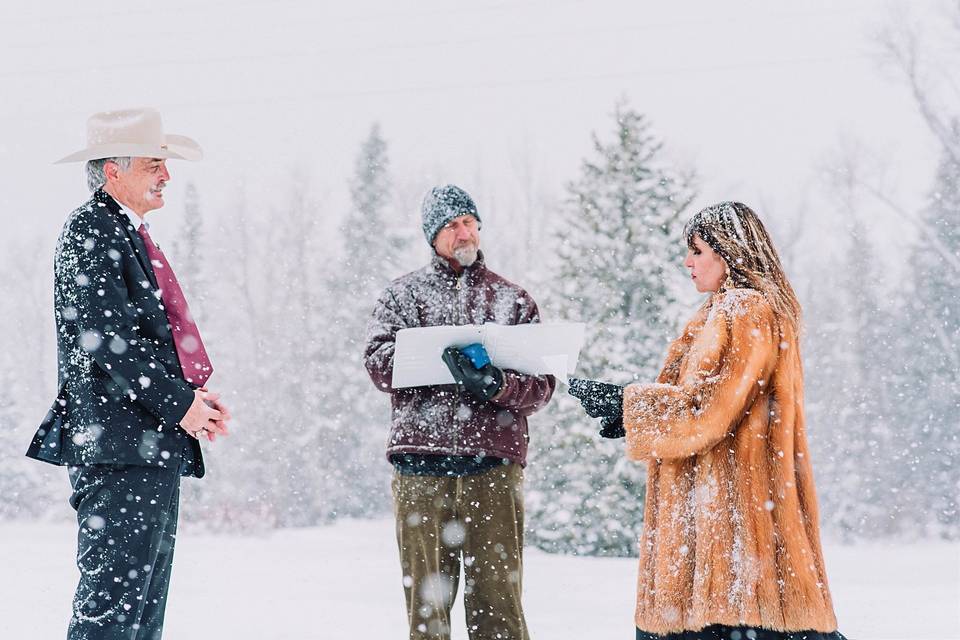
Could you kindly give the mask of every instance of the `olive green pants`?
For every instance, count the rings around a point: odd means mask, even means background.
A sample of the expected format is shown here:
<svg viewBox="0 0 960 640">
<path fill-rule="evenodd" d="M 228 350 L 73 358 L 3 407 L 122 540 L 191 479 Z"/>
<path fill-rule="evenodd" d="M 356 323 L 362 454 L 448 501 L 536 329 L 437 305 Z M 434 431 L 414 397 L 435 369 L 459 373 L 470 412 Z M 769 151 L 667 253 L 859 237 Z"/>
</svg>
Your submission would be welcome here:
<svg viewBox="0 0 960 640">
<path fill-rule="evenodd" d="M 508 464 L 477 475 L 460 477 L 406 476 L 395 472 L 392 484 L 395 508 L 397 538 L 399 547 L 411 640 L 444 640 L 450 637 L 452 605 L 457 592 L 462 564 L 465 579 L 464 600 L 468 633 L 470 640 L 530 640 L 521 605 L 523 526 L 522 468 L 517 464 Z"/>
</svg>

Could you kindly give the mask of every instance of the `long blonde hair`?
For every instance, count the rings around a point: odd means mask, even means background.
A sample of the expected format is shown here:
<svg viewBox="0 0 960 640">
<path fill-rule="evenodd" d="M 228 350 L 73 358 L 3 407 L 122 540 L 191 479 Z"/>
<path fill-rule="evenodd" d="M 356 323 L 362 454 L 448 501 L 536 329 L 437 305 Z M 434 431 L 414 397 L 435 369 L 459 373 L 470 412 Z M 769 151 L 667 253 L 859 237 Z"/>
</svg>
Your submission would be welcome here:
<svg viewBox="0 0 960 640">
<path fill-rule="evenodd" d="M 785 274 L 778 254 L 766 229 L 755 212 L 743 203 L 726 201 L 702 209 L 685 226 L 684 233 L 688 247 L 694 248 L 694 236 L 699 237 L 723 259 L 728 269 L 728 276 L 720 290 L 736 287 L 753 289 L 761 293 L 771 306 L 781 328 L 789 326 L 794 336 L 800 333 L 802 310 L 796 295 Z"/>
</svg>

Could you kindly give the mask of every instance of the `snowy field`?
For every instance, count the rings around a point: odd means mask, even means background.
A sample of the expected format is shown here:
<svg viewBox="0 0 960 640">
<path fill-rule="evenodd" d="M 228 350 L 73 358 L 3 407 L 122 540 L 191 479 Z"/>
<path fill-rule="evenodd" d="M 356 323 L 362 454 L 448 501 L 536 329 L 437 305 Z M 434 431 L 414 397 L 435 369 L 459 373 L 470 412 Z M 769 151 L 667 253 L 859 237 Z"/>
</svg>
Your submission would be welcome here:
<svg viewBox="0 0 960 640">
<path fill-rule="evenodd" d="M 170 640 L 321 640 L 355 638 L 403 640 L 404 615 L 391 520 L 342 522 L 332 527 L 282 531 L 263 537 L 216 536 L 186 529 L 179 538 L 165 637 Z M 922 545 L 878 545 L 851 547 L 828 545 L 826 555 L 841 628 L 851 640 L 960 640 L 960 545 L 930 543 Z M 590 559 L 553 556 L 529 549 L 525 572 L 525 604 L 534 640 L 633 639 L 634 559 Z M 74 531 L 67 525 L 0 524 L 0 638 L 22 640 L 62 638 L 76 573 L 72 565 Z M 465 640 L 462 607 L 458 602 L 454 638 Z"/>
</svg>

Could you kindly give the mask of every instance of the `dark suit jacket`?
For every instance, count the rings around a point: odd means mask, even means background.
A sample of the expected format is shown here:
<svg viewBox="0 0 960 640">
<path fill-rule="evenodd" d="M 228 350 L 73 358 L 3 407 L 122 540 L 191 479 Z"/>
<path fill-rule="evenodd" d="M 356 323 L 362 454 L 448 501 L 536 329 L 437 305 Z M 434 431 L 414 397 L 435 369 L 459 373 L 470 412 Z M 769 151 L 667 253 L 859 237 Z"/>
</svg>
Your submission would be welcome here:
<svg viewBox="0 0 960 640">
<path fill-rule="evenodd" d="M 69 216 L 59 240 L 55 260 L 55 316 L 58 335 L 59 395 L 34 437 L 26 455 L 57 465 L 121 464 L 178 468 L 182 461 L 181 474 L 202 477 L 204 471 L 199 444 L 178 425 L 194 399 L 193 387 L 184 380 L 167 318 L 143 241 L 117 203 L 103 191 L 97 191 L 91 199 Z"/>
</svg>

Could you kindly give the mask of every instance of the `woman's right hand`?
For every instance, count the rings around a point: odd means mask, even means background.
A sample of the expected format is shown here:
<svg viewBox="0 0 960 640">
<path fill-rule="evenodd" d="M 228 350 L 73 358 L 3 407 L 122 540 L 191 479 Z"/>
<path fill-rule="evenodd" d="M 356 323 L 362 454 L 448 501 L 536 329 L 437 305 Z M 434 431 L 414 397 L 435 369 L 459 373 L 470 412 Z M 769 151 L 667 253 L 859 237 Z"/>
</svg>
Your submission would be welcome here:
<svg viewBox="0 0 960 640">
<path fill-rule="evenodd" d="M 576 378 L 570 378 L 568 393 L 579 399 L 586 413 L 592 418 L 603 417 L 622 417 L 623 394 L 624 387 L 610 383 Z"/>
</svg>

